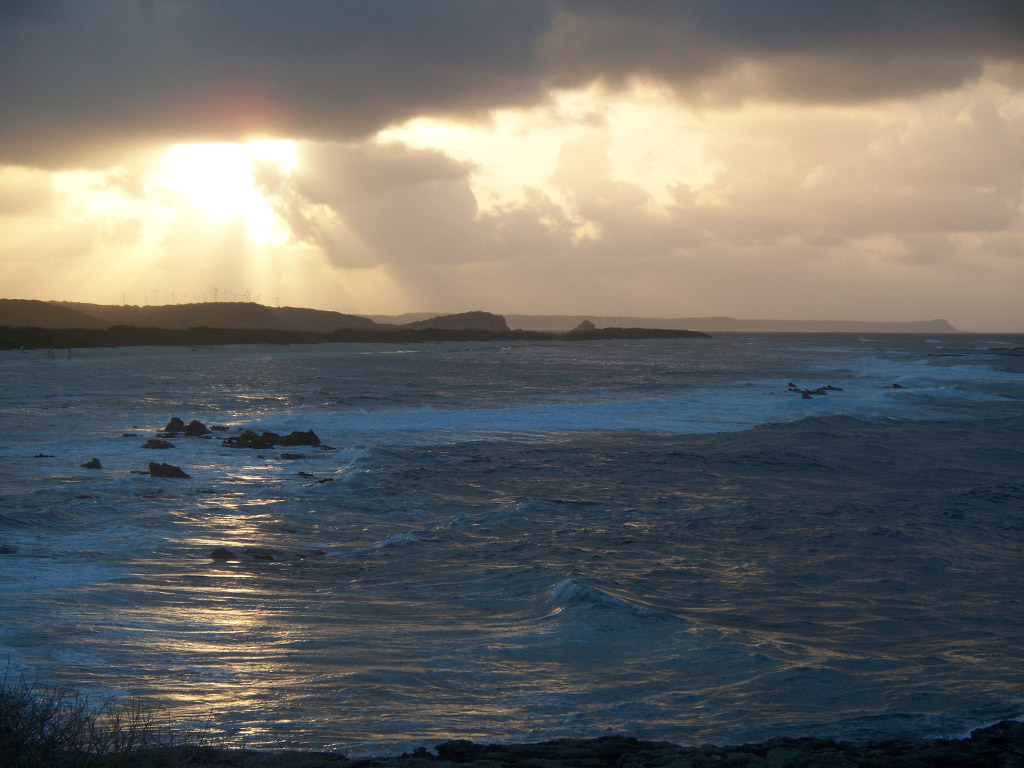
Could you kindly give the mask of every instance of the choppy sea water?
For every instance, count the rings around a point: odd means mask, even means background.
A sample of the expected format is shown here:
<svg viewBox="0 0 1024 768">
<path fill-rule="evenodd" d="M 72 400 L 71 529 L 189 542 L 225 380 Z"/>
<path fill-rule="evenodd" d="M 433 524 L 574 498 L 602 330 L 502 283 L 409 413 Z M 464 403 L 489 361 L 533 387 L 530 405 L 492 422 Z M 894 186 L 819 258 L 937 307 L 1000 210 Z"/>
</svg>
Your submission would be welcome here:
<svg viewBox="0 0 1024 768">
<path fill-rule="evenodd" d="M 789 734 L 851 738 L 958 735 L 998 719 L 1024 717 L 1024 356 L 1024 336 L 719 335 L 710 340 L 561 343 L 378 345 L 77 350 L 72 355 L 0 354 L 0 659 L 12 676 L 74 684 L 91 697 L 136 695 L 177 723 L 207 724 L 216 736 L 261 747 L 347 749 L 350 755 L 396 752 L 454 737 L 493 742 L 620 734 L 682 743 L 733 743 Z M 175 437 L 172 450 L 141 448 L 173 415 L 239 430 L 315 430 L 323 448 L 233 449 L 214 439 Z M 192 479 L 159 479 L 136 473 L 154 460 L 181 466 Z M 811 389 L 827 384 L 843 389 L 807 400 L 788 390 L 789 382 Z M 237 562 L 210 558 L 216 546 L 242 554 Z M 102 470 L 79 466 L 95 456 Z"/>
</svg>

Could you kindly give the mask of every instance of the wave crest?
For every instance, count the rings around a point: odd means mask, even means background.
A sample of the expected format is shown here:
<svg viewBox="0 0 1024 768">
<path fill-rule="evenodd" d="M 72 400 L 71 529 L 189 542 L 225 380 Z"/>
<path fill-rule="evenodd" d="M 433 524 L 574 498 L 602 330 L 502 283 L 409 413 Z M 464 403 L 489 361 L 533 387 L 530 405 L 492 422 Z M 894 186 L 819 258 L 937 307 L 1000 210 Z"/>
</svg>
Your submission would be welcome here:
<svg viewBox="0 0 1024 768">
<path fill-rule="evenodd" d="M 651 610 L 623 599 L 615 597 L 601 590 L 570 578 L 566 578 L 553 587 L 549 603 L 560 609 L 572 607 L 602 607 L 628 610 L 638 616 L 647 617 L 655 615 Z"/>
</svg>

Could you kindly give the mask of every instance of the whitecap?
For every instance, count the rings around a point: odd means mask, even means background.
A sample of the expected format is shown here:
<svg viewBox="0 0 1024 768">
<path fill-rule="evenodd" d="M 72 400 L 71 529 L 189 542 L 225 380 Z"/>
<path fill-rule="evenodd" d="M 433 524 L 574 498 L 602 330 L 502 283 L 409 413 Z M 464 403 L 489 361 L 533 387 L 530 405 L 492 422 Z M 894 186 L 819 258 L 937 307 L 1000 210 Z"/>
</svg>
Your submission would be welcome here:
<svg viewBox="0 0 1024 768">
<path fill-rule="evenodd" d="M 559 609 L 581 606 L 588 607 L 609 607 L 619 609 L 626 609 L 641 617 L 651 617 L 655 613 L 641 606 L 613 596 L 601 590 L 570 578 L 567 578 L 555 585 L 552 590 L 549 602 Z"/>
</svg>

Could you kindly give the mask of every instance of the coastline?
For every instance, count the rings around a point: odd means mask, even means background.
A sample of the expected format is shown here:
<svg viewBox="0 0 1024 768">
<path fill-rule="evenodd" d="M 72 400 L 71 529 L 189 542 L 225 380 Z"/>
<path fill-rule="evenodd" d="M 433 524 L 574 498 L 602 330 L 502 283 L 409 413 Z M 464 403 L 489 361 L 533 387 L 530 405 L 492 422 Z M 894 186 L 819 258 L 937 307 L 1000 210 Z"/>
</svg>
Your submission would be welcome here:
<svg viewBox="0 0 1024 768">
<path fill-rule="evenodd" d="M 1008 768 L 1024 766 L 1024 722 L 1005 721 L 975 730 L 966 739 L 926 739 L 850 742 L 813 738 L 775 738 L 760 743 L 726 746 L 682 747 L 668 742 L 644 741 L 618 735 L 585 740 L 567 739 L 543 742 L 505 745 L 495 744 L 485 745 L 462 740 L 442 742 L 431 750 L 421 746 L 410 754 L 349 759 L 345 754 L 295 751 L 261 751 L 203 746 L 187 746 L 130 753 L 118 764 L 140 768 L 158 765 L 215 765 L 251 768 L 447 768 L 454 765 L 481 768 L 627 768 L 706 768 L 713 765 L 734 768 L 768 768 L 790 766 L 805 768 L 840 768 L 844 766 L 867 768 L 954 766 L 961 768 L 1001 766 Z"/>
<path fill-rule="evenodd" d="M 305 331 L 197 327 L 185 329 L 174 329 L 151 327 L 116 326 L 106 329 L 56 329 L 36 327 L 0 327 L 0 350 L 34 349 L 107 348 L 134 346 L 200 347 L 250 344 L 280 345 L 334 343 L 397 343 L 402 344 L 440 342 L 501 341 L 583 341 L 621 339 L 671 339 L 710 338 L 709 334 L 698 331 L 664 329 L 610 328 L 581 332 L 557 333 L 530 331 L 491 331 L 475 329 L 405 329 L 385 330 L 341 329 L 325 333 Z"/>
</svg>

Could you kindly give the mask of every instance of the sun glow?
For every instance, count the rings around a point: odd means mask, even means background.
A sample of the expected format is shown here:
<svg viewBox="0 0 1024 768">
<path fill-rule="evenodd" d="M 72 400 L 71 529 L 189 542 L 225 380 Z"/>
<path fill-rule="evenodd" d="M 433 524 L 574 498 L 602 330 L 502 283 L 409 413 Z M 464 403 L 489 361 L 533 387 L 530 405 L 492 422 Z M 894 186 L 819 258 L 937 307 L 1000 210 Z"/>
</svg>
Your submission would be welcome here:
<svg viewBox="0 0 1024 768">
<path fill-rule="evenodd" d="M 287 231 L 256 184 L 257 171 L 261 165 L 268 164 L 282 174 L 290 175 L 298 164 L 295 142 L 288 140 L 263 140 L 243 143 L 215 143 L 176 145 L 166 152 L 163 174 L 159 178 L 160 187 L 181 196 L 211 219 L 222 222 L 239 217 L 243 218 L 247 236 L 252 241 L 261 244 L 287 241 Z"/>
</svg>

